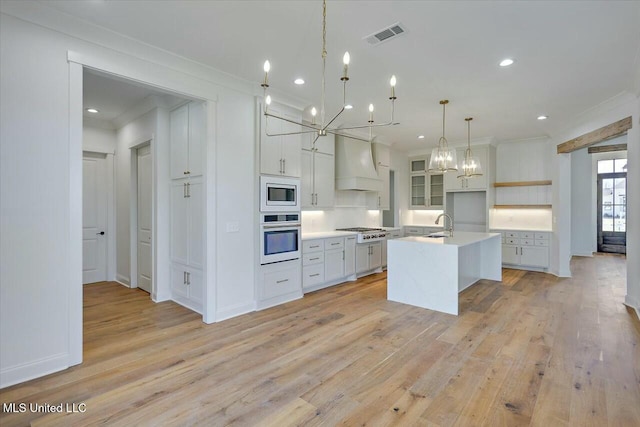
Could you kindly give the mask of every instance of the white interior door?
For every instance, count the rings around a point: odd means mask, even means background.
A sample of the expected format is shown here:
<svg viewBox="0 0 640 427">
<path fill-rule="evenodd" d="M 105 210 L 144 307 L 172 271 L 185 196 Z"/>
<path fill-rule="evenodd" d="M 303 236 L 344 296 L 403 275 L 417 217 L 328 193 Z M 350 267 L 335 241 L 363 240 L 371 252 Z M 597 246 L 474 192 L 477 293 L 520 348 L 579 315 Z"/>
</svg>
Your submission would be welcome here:
<svg viewBox="0 0 640 427">
<path fill-rule="evenodd" d="M 92 283 L 106 280 L 107 250 L 106 228 L 107 222 L 107 190 L 106 186 L 107 180 L 106 155 L 102 154 L 84 152 L 83 157 L 83 284 Z"/>
<path fill-rule="evenodd" d="M 151 248 L 152 236 L 152 166 L 150 144 L 137 149 L 137 179 L 138 187 L 137 216 L 138 230 L 137 234 L 138 240 L 137 249 L 138 269 L 137 286 L 151 294 L 152 272 L 152 250 Z"/>
</svg>

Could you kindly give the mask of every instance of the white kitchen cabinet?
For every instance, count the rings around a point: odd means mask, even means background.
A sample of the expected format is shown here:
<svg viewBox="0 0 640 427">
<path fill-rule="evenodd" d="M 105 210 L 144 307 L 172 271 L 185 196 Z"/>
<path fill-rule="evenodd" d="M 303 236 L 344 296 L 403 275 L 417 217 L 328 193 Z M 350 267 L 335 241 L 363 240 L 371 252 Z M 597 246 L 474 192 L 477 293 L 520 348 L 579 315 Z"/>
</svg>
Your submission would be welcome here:
<svg viewBox="0 0 640 427">
<path fill-rule="evenodd" d="M 381 241 L 381 264 L 384 269 L 387 265 L 387 240 L 399 238 L 403 237 L 403 232 L 400 228 L 395 230 L 389 230 L 387 236 L 386 240 Z"/>
<path fill-rule="evenodd" d="M 311 143 L 315 137 L 305 136 L 305 140 L 311 139 L 307 144 L 312 147 L 309 149 L 303 148 L 301 151 L 301 196 L 303 209 L 325 209 L 334 207 L 335 193 L 335 184 L 334 135 L 318 138 L 315 148 Z"/>
<path fill-rule="evenodd" d="M 202 293 L 203 285 L 202 281 L 204 264 L 204 223 L 203 188 L 201 176 L 171 180 L 170 243 L 170 253 L 172 276 L 172 294 L 175 301 L 201 313 L 203 297 Z"/>
<path fill-rule="evenodd" d="M 345 255 L 345 276 L 352 276 L 356 274 L 356 236 L 350 236 L 345 238 L 345 247 L 344 251 Z"/>
<path fill-rule="evenodd" d="M 429 156 L 412 157 L 409 161 L 410 181 L 410 209 L 442 209 L 444 202 L 444 178 L 443 174 L 429 173 L 427 169 Z"/>
<path fill-rule="evenodd" d="M 374 242 L 376 243 L 364 244 L 358 244 L 356 247 L 356 273 L 359 274 L 368 271 L 380 268 L 382 265 L 382 246 L 381 242 Z"/>
<path fill-rule="evenodd" d="M 486 190 L 488 185 L 488 174 L 491 166 L 489 163 L 488 147 L 472 147 L 472 155 L 478 158 L 480 162 L 483 171 L 483 175 L 470 178 L 458 178 L 458 176 L 461 172 L 461 169 L 455 172 L 449 172 L 445 173 L 444 184 L 445 191 L 475 191 Z M 456 150 L 459 169 L 464 157 L 466 148 Z"/>
<path fill-rule="evenodd" d="M 329 250 L 325 252 L 325 261 L 324 280 L 328 282 L 344 277 L 344 248 L 335 249 Z"/>
<path fill-rule="evenodd" d="M 292 260 L 283 262 L 261 265 L 259 273 L 258 299 L 257 308 L 262 309 L 270 307 L 303 297 L 302 296 L 301 275 L 300 260 Z"/>
<path fill-rule="evenodd" d="M 272 117 L 266 118 L 263 113 L 263 105 L 260 100 L 257 105 L 257 110 L 260 117 L 260 173 L 264 174 L 297 177 L 301 177 L 301 158 L 302 134 L 294 135 L 280 135 L 284 133 L 297 132 L 301 130 L 300 126 Z M 272 103 L 268 110 L 274 114 L 295 121 L 301 121 L 301 113 L 290 108 Z"/>
<path fill-rule="evenodd" d="M 171 178 L 176 179 L 183 178 L 187 176 L 197 176 L 202 175 L 202 165 L 203 151 L 205 136 L 205 126 L 206 120 L 205 107 L 204 103 L 190 102 L 170 112 L 170 128 Z"/>
<path fill-rule="evenodd" d="M 333 237 L 309 240 L 302 241 L 302 263 L 303 267 L 302 272 L 302 285 L 305 292 L 313 291 L 344 282 L 345 280 L 356 279 L 348 276 L 355 275 L 355 236 L 350 236 L 346 237 Z"/>
<path fill-rule="evenodd" d="M 382 183 L 382 188 L 378 193 L 376 206 L 375 208 L 383 210 L 388 210 L 390 207 L 390 154 L 389 147 L 383 144 L 377 143 L 373 143 L 373 157 L 378 177 Z"/>
<path fill-rule="evenodd" d="M 496 230 L 492 230 L 492 232 L 500 232 L 502 235 L 502 264 L 512 267 L 526 269 L 532 268 L 537 269 L 548 269 L 549 265 L 549 254 L 550 234 L 547 232 L 539 232 L 519 230 L 508 230 L 504 231 Z"/>
</svg>

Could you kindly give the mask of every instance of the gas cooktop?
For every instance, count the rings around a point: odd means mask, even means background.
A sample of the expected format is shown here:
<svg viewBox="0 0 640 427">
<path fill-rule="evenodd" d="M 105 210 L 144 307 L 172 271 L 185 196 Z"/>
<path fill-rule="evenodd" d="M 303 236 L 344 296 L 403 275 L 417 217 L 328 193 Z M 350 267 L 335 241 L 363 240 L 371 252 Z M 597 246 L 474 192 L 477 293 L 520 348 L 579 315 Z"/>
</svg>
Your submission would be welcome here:
<svg viewBox="0 0 640 427">
<path fill-rule="evenodd" d="M 335 229 L 338 231 L 343 231 L 358 232 L 357 243 L 367 243 L 386 239 L 387 233 L 384 229 L 380 228 L 356 227 L 352 227 L 350 228 L 345 228 Z"/>
</svg>

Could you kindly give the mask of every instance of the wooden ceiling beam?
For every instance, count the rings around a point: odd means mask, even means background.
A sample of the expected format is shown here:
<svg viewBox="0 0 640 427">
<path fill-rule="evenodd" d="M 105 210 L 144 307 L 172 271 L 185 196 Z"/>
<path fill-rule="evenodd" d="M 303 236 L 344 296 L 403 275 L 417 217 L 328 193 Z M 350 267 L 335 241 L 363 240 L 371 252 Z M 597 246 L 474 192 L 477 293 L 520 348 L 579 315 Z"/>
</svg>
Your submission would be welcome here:
<svg viewBox="0 0 640 427">
<path fill-rule="evenodd" d="M 632 128 L 632 118 L 630 116 L 621 120 L 590 132 L 573 139 L 560 144 L 557 147 L 557 154 L 569 153 L 624 134 L 630 129 Z"/>
<path fill-rule="evenodd" d="M 627 149 L 627 144 L 625 143 L 623 144 L 617 144 L 605 146 L 589 147 L 588 149 L 588 153 L 591 154 L 602 153 L 607 152 L 626 151 Z"/>
</svg>

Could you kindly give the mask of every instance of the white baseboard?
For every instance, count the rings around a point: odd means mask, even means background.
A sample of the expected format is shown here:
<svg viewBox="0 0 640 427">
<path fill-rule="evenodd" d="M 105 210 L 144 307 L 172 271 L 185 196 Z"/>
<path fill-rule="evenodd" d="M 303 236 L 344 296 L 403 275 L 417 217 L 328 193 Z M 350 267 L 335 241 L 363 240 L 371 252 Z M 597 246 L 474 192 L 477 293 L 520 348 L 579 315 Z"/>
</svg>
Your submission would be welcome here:
<svg viewBox="0 0 640 427">
<path fill-rule="evenodd" d="M 637 316 L 640 321 L 640 301 L 626 294 L 624 304 L 629 307 L 635 310 Z"/>
<path fill-rule="evenodd" d="M 230 307 L 226 307 L 222 310 L 218 309 L 215 317 L 217 322 L 225 320 L 255 311 L 256 309 L 256 304 L 253 302 L 247 303 L 240 304 Z"/>
<path fill-rule="evenodd" d="M 122 285 L 130 288 L 130 282 L 129 278 L 119 274 L 117 274 L 115 280 L 115 282 L 119 283 Z"/>
<path fill-rule="evenodd" d="M 0 370 L 0 389 L 24 382 L 32 379 L 37 378 L 69 368 L 69 353 L 59 354 L 7 368 Z"/>
<path fill-rule="evenodd" d="M 572 256 L 590 257 L 593 257 L 593 252 L 582 253 L 578 252 L 579 253 L 573 253 Z"/>
</svg>

